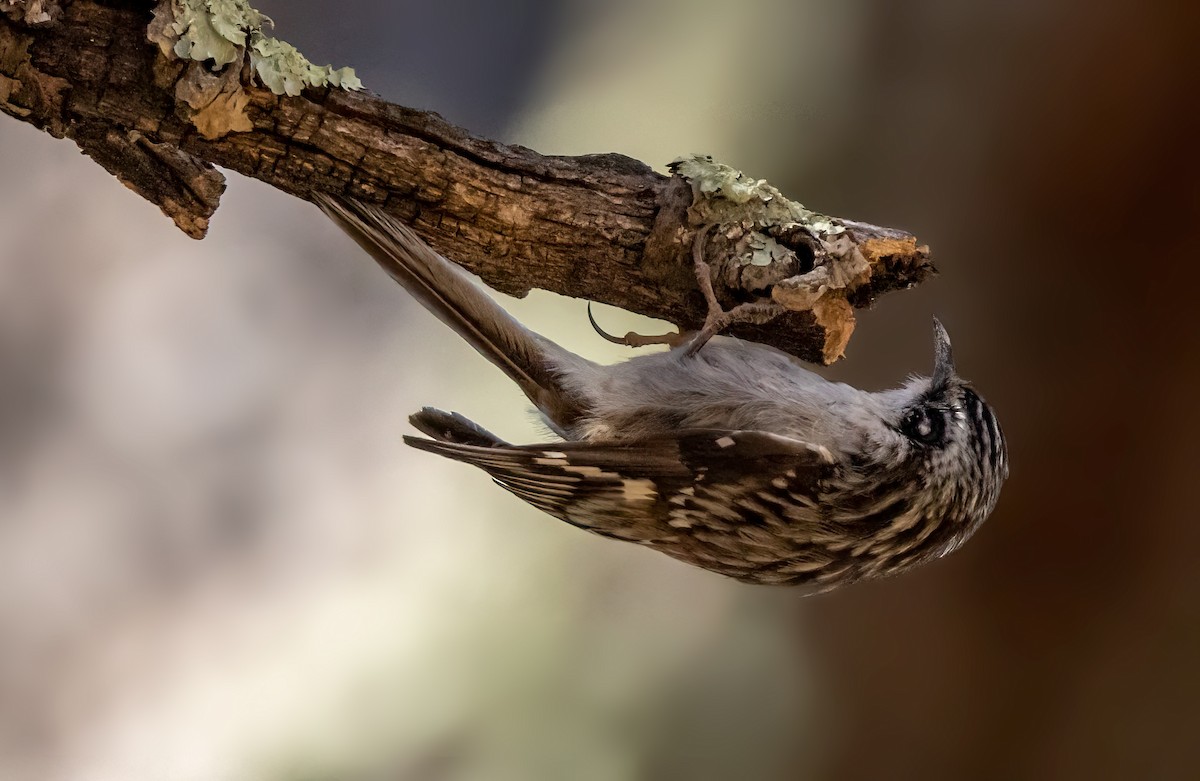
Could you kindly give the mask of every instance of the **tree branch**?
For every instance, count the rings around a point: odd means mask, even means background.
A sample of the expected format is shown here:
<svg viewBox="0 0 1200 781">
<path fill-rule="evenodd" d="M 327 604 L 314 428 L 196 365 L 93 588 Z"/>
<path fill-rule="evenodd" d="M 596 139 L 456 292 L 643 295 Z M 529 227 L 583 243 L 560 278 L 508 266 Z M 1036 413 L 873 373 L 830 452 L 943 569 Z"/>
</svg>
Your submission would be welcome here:
<svg viewBox="0 0 1200 781">
<path fill-rule="evenodd" d="M 248 65 L 230 65 L 222 75 L 164 54 L 146 38 L 153 8 L 152 2 L 0 0 L 0 110 L 60 138 L 68 138 L 126 185 L 160 207 L 187 235 L 202 238 L 225 185 L 217 164 L 305 199 L 314 191 L 349 194 L 379 204 L 410 224 L 438 251 L 458 261 L 501 291 L 521 296 L 534 287 L 611 304 L 693 329 L 703 322 L 706 309 L 693 275 L 688 251 L 699 221 L 697 182 L 659 174 L 641 162 L 616 154 L 552 157 L 473 136 L 435 114 L 392 105 L 374 96 L 335 89 L 308 89 L 298 96 L 281 96 L 255 84 Z M 791 224 L 766 225 L 726 221 L 716 246 L 728 256 L 714 258 L 718 294 L 729 303 L 770 296 L 795 310 L 766 325 L 738 325 L 733 334 L 780 347 L 807 360 L 828 363 L 840 356 L 853 327 L 852 307 L 869 306 L 881 293 L 919 283 L 933 271 L 925 250 L 909 233 L 846 220 L 838 221 L 840 250 Z M 735 257 L 755 231 L 784 247 L 786 256 L 753 263 Z M 853 253 L 857 271 L 835 284 L 839 270 L 829 264 Z"/>
</svg>

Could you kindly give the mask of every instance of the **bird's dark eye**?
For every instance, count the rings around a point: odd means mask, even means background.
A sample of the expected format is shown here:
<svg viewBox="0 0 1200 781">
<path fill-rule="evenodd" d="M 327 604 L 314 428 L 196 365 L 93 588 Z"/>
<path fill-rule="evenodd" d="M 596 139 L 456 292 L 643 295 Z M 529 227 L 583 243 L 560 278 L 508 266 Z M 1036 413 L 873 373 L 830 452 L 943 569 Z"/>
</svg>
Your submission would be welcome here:
<svg viewBox="0 0 1200 781">
<path fill-rule="evenodd" d="M 945 424 L 944 417 L 935 410 L 919 407 L 909 412 L 901 422 L 901 432 L 912 439 L 925 444 L 934 444 L 942 439 Z"/>
</svg>

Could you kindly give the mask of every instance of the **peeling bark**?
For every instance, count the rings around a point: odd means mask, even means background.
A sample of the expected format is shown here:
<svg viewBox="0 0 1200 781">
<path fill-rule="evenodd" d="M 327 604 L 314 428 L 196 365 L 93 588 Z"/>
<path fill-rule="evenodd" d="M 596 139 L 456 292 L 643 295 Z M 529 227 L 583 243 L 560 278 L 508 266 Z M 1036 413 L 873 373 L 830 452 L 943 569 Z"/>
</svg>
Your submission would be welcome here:
<svg viewBox="0 0 1200 781">
<path fill-rule="evenodd" d="M 476 137 L 433 114 L 393 105 L 368 94 L 314 88 L 297 97 L 278 96 L 252 83 L 248 69 L 234 73 L 245 92 L 230 93 L 230 73 L 203 79 L 202 66 L 168 59 L 146 40 L 153 2 L 76 0 L 31 25 L 20 6 L 0 8 L 0 110 L 60 138 L 68 138 L 131 189 L 160 207 L 189 237 L 202 238 L 225 185 L 214 165 L 228 168 L 305 199 L 313 191 L 349 194 L 381 205 L 410 224 L 437 250 L 461 263 L 496 289 L 519 296 L 534 287 L 607 303 L 692 329 L 701 326 L 706 309 L 693 275 L 689 252 L 696 225 L 688 218 L 693 194 L 684 179 L 659 174 L 643 163 L 618 154 L 554 157 Z M 790 312 L 766 325 L 736 325 L 730 333 L 779 347 L 807 360 L 828 363 L 839 357 L 853 328 L 853 309 L 871 305 L 879 294 L 917 284 L 933 272 L 926 249 L 905 232 L 844 220 L 844 235 L 870 267 L 838 296 L 815 299 L 811 309 Z M 731 303 L 763 296 L 763 274 L 729 266 L 714 257 L 719 296 Z M 802 239 L 790 242 L 803 255 Z"/>
</svg>

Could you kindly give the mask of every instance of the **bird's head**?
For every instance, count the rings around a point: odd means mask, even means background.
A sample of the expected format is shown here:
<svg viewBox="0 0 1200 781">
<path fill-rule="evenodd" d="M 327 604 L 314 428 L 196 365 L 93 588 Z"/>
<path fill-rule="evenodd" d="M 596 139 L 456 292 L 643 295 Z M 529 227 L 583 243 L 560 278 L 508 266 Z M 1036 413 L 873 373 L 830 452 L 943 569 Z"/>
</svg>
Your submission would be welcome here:
<svg viewBox="0 0 1200 781">
<path fill-rule="evenodd" d="M 898 478 L 914 484 L 920 507 L 913 506 L 926 520 L 921 525 L 933 529 L 922 547 L 935 556 L 945 555 L 963 544 L 978 528 L 993 510 L 1008 469 L 1006 442 L 995 413 L 970 385 L 956 374 L 950 337 L 942 324 L 934 318 L 934 370 L 931 376 L 915 378 L 890 397 L 895 406 L 890 410 Z"/>
</svg>

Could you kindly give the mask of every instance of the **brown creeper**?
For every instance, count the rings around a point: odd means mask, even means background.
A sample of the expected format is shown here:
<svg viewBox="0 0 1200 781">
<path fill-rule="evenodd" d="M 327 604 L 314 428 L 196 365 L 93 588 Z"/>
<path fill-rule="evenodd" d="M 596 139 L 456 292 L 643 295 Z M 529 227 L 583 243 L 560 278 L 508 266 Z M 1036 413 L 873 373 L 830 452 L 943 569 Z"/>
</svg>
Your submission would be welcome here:
<svg viewBox="0 0 1200 781">
<path fill-rule="evenodd" d="M 433 439 L 404 437 L 409 445 L 482 468 L 504 489 L 557 518 L 600 535 L 642 544 L 694 565 L 751 583 L 806 585 L 812 592 L 898 572 L 951 552 L 963 544 L 991 513 L 1008 470 L 1005 441 L 993 411 L 954 371 L 949 335 L 935 319 L 935 370 L 931 378 L 914 378 L 899 389 L 874 394 L 822 379 L 773 347 L 717 336 L 702 347 L 693 342 L 610 366 L 595 364 L 526 329 L 473 284 L 466 273 L 433 251 L 407 227 L 377 208 L 349 199 L 316 195 L 316 203 L 410 293 L 518 384 L 563 442 L 513 446 L 457 414 L 426 408 L 409 418 L 415 427 Z"/>
</svg>

